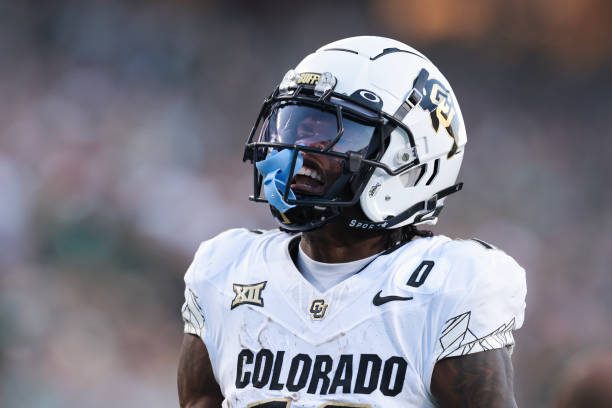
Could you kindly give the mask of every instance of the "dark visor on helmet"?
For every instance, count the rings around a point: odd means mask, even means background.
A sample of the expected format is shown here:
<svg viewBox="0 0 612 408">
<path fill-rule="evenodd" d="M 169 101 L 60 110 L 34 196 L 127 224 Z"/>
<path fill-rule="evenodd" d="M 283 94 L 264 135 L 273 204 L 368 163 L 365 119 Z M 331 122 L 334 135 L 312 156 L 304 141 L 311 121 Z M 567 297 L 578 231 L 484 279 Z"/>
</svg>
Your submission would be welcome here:
<svg viewBox="0 0 612 408">
<path fill-rule="evenodd" d="M 278 211 L 294 216 L 297 209 L 286 210 L 297 205 L 318 206 L 351 206 L 358 202 L 361 185 L 358 181 L 371 174 L 375 167 L 361 164 L 369 158 L 377 159 L 382 144 L 379 118 L 362 118 L 349 109 L 336 105 L 321 107 L 307 101 L 280 101 L 264 107 L 245 151 L 245 157 L 251 159 L 255 168 L 253 201 L 268 201 Z"/>
<path fill-rule="evenodd" d="M 319 109 L 311 106 L 298 104 L 284 104 L 275 106 L 264 122 L 257 142 L 304 146 L 322 151 L 329 151 L 344 153 L 351 151 L 366 154 L 371 143 L 376 126 L 360 123 L 344 115 L 340 121 L 336 112 Z"/>
</svg>

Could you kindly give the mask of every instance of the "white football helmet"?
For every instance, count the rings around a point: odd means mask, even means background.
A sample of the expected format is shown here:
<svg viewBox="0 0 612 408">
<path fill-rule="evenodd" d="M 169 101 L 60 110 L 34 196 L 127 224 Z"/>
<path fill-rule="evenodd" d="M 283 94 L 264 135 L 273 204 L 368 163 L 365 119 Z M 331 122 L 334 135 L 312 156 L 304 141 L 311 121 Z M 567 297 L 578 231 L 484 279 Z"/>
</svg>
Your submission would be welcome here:
<svg viewBox="0 0 612 408">
<path fill-rule="evenodd" d="M 244 159 L 254 163 L 254 201 L 270 203 L 272 212 L 282 228 L 291 231 L 304 231 L 319 227 L 332 219 L 343 217 L 348 226 L 363 229 L 388 229 L 436 222 L 446 196 L 461 189 L 462 183 L 456 184 L 467 138 L 461 111 L 449 83 L 432 62 L 418 51 L 403 43 L 382 37 L 363 36 L 344 39 L 326 45 L 306 57 L 293 69 L 288 72 L 273 93 L 266 99 L 246 145 Z M 359 205 L 361 218 L 345 208 Z"/>
</svg>

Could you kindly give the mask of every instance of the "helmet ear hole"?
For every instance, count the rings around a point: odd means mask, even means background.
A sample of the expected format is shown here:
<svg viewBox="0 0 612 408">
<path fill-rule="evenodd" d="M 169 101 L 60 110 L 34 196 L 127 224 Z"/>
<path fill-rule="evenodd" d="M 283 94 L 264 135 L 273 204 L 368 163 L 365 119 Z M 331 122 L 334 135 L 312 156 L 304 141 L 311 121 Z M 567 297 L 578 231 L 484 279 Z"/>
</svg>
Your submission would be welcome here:
<svg viewBox="0 0 612 408">
<path fill-rule="evenodd" d="M 426 163 L 419 166 L 411 169 L 399 175 L 399 179 L 401 183 L 404 188 L 416 186 L 421 180 L 426 172 L 427 165 Z"/>
</svg>

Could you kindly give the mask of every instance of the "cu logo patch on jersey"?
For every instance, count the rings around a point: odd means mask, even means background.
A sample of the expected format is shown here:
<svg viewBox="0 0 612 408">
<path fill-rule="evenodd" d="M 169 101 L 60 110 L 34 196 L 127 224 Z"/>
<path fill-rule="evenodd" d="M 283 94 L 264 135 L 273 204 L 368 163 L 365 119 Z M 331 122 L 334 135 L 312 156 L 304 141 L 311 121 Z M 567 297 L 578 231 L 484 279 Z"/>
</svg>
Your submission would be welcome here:
<svg viewBox="0 0 612 408">
<path fill-rule="evenodd" d="M 309 311 L 313 320 L 322 320 L 325 316 L 326 310 L 328 306 L 323 299 L 315 299 L 312 303 Z"/>
</svg>

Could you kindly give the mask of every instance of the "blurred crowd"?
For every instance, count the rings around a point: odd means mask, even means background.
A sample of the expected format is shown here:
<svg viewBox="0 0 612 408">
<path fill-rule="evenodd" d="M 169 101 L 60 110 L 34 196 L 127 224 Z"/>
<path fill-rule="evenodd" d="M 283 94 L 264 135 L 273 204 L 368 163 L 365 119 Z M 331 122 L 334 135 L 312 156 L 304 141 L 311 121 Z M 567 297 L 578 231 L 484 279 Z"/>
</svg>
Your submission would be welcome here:
<svg viewBox="0 0 612 408">
<path fill-rule="evenodd" d="M 199 242 L 229 227 L 274 228 L 266 207 L 247 201 L 252 188 L 251 168 L 241 162 L 242 146 L 264 98 L 303 55 L 332 40 L 360 34 L 389 35 L 423 50 L 446 74 L 459 98 L 468 129 L 468 144 L 461 178 L 465 191 L 451 198 L 435 232 L 455 237 L 478 237 L 506 250 L 528 270 L 527 314 L 514 356 L 518 405 L 528 407 L 548 406 L 559 386 L 557 375 L 576 352 L 612 344 L 612 276 L 609 272 L 612 220 L 608 175 L 611 171 L 612 135 L 607 120 L 612 107 L 611 51 L 609 47 L 611 6 L 593 0 L 516 2 L 509 10 L 503 1 L 477 1 L 464 13 L 453 0 L 426 7 L 425 2 L 375 1 L 302 2 L 196 1 L 169 2 L 92 1 L 0 2 L 0 407 L 35 407 L 176 406 L 175 370 L 182 329 L 179 311 L 182 300 L 182 276 Z"/>
</svg>

